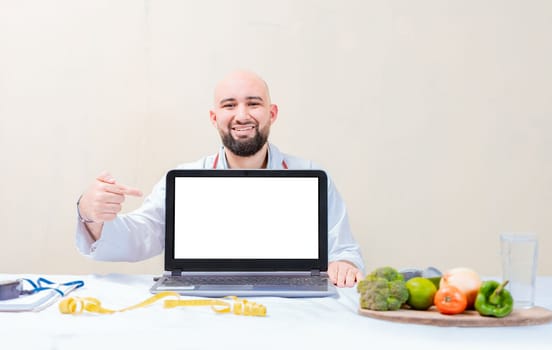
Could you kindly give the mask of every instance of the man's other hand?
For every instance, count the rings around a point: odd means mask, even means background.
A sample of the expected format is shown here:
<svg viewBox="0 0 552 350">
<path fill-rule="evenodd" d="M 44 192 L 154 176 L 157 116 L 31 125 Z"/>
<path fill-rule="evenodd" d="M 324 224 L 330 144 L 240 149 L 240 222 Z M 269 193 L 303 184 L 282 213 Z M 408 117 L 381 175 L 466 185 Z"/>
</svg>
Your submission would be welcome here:
<svg viewBox="0 0 552 350">
<path fill-rule="evenodd" d="M 338 287 L 353 287 L 357 281 L 360 281 L 363 277 L 362 272 L 353 264 L 347 261 L 335 261 L 329 262 L 328 269 L 328 274 L 331 282 Z"/>
</svg>

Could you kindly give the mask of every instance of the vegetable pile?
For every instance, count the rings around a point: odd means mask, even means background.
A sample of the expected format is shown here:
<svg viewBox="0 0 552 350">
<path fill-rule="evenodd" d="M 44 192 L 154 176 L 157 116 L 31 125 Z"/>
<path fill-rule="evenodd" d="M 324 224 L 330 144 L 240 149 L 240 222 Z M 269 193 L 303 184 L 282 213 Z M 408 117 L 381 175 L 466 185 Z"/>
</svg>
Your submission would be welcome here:
<svg viewBox="0 0 552 350">
<path fill-rule="evenodd" d="M 452 269 L 443 274 L 439 282 L 437 292 L 433 287 L 433 292 L 426 286 L 432 286 L 428 283 L 420 283 L 424 277 L 415 276 L 410 273 L 402 273 L 390 266 L 384 266 L 376 269 L 358 283 L 357 290 L 360 295 L 360 304 L 361 308 L 379 311 L 391 311 L 406 308 L 421 310 L 428 309 L 427 304 L 434 306 L 441 313 L 445 315 L 453 315 L 462 313 L 466 310 L 475 309 L 481 316 L 492 317 L 507 317 L 513 310 L 514 304 L 513 299 L 509 291 L 505 289 L 508 281 L 501 283 L 491 280 L 481 282 L 478 274 L 473 270 L 463 267 Z M 415 284 L 406 282 L 414 278 L 418 279 Z M 425 288 L 413 288 L 425 285 Z M 411 293 L 419 293 L 412 296 Z"/>
</svg>

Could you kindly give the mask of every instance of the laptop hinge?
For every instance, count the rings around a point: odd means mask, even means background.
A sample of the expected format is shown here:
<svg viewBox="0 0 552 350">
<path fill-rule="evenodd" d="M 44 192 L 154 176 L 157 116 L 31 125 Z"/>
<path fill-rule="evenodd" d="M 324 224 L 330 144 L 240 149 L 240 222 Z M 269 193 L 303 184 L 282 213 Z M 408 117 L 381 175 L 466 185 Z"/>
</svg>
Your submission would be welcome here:
<svg viewBox="0 0 552 350">
<path fill-rule="evenodd" d="M 320 276 L 321 274 L 320 275 L 320 270 L 316 269 L 312 269 L 311 272 L 311 276 Z"/>
<path fill-rule="evenodd" d="M 171 276 L 181 276 L 182 274 L 182 272 L 181 271 L 177 271 L 173 270 L 172 272 L 171 270 Z"/>
</svg>

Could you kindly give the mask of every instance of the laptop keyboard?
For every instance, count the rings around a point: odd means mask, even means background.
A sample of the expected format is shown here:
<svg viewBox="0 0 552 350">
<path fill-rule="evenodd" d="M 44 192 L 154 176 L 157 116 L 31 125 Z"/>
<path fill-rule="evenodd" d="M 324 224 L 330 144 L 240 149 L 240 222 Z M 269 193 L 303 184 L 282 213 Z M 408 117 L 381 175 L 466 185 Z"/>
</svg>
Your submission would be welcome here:
<svg viewBox="0 0 552 350">
<path fill-rule="evenodd" d="M 327 285 L 327 278 L 319 276 L 304 276 L 300 277 L 296 276 L 172 276 L 165 282 L 165 286 L 175 286 L 214 285 L 232 285 L 281 286 L 323 286 Z"/>
</svg>

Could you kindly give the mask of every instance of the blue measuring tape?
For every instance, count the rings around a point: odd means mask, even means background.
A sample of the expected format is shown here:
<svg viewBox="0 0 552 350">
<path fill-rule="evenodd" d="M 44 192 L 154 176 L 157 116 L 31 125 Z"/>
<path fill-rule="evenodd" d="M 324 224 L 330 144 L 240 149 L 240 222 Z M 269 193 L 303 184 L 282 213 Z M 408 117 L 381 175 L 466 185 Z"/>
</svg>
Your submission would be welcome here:
<svg viewBox="0 0 552 350">
<path fill-rule="evenodd" d="M 0 300 L 5 300 L 17 298 L 21 295 L 32 294 L 45 290 L 53 290 L 60 294 L 62 297 L 65 296 L 64 292 L 55 286 L 70 286 L 75 285 L 77 289 L 84 285 L 84 281 L 78 280 L 62 283 L 56 283 L 48 280 L 42 277 L 41 277 L 35 282 L 30 279 L 25 278 L 7 281 L 0 281 Z M 25 289 L 23 285 L 25 281 L 32 286 L 32 289 Z"/>
</svg>

